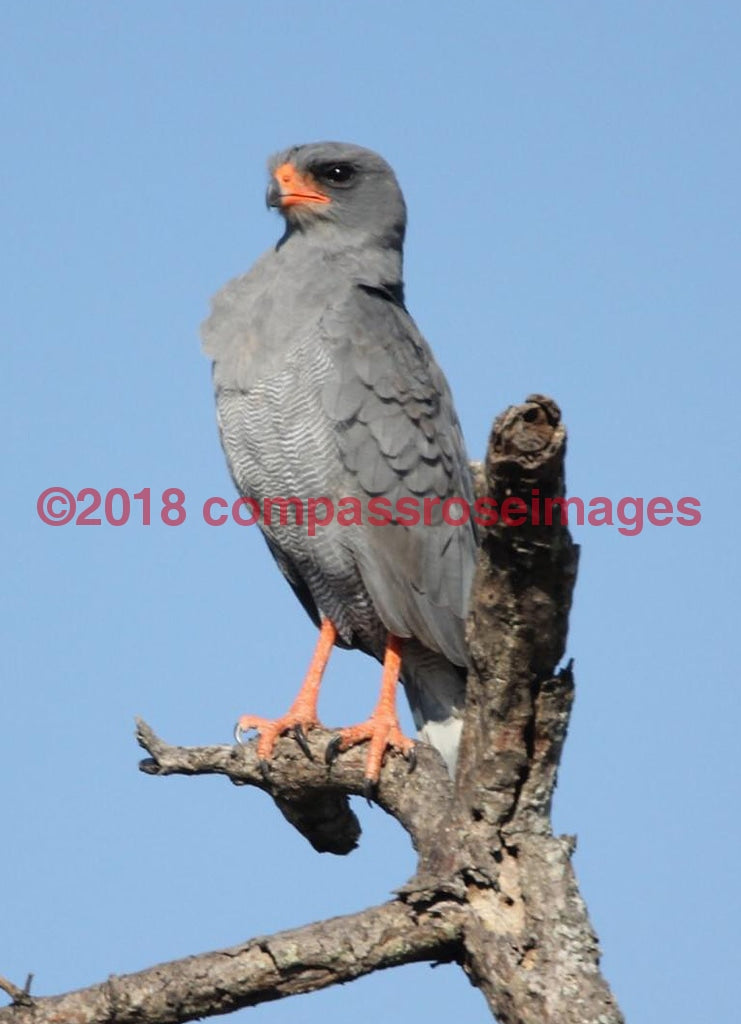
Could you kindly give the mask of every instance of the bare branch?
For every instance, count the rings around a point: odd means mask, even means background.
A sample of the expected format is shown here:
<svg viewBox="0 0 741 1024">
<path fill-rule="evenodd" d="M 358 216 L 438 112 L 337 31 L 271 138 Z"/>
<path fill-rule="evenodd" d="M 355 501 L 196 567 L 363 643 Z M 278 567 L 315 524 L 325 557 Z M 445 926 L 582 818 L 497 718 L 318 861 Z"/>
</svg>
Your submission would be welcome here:
<svg viewBox="0 0 741 1024">
<path fill-rule="evenodd" d="M 363 795 L 365 750 L 359 746 L 339 755 L 331 765 L 325 764 L 324 753 L 333 733 L 319 729 L 312 730 L 307 737 L 311 757 L 307 758 L 295 740 L 287 736 L 278 741 L 271 763 L 267 782 L 261 771 L 254 740 L 244 745 L 197 747 L 174 747 L 161 740 L 146 723 L 138 721 L 137 740 L 152 756 L 140 763 L 140 770 L 153 775 L 187 774 L 225 774 L 234 784 L 253 786 L 269 793 L 285 814 L 285 805 L 300 812 L 300 830 L 309 837 L 315 848 L 323 841 L 325 850 L 337 853 L 348 853 L 354 846 L 360 831 L 358 823 L 347 802 L 348 795 Z M 438 844 L 453 790 L 447 771 L 438 753 L 428 745 L 418 744 L 417 768 L 412 772 L 403 756 L 391 753 L 387 756 L 374 799 L 407 830 L 421 856 L 428 855 L 430 848 Z"/>
<path fill-rule="evenodd" d="M 532 396 L 521 406 L 511 407 L 495 420 L 486 459 L 487 494 L 502 514 L 505 501 L 520 501 L 527 511 L 519 525 L 505 525 L 502 515 L 483 537 L 469 620 L 469 646 L 476 671 L 469 676 L 464 740 L 456 791 L 485 795 L 487 816 L 502 820 L 514 818 L 524 781 L 546 761 L 558 760 L 570 710 L 570 686 L 556 690 L 568 701 L 558 709 L 559 739 L 551 750 L 545 721 L 538 721 L 536 744 L 535 706 L 544 683 L 557 677 L 557 665 L 565 649 L 569 612 L 579 552 L 556 514 L 553 525 L 543 523 L 545 500 L 565 496 L 564 467 L 566 436 L 558 408 L 550 399 Z M 541 812 L 545 812 L 555 778 L 552 774 Z M 538 501 L 540 523 L 532 523 L 533 500 Z M 557 712 L 550 700 L 549 720 Z"/>
<path fill-rule="evenodd" d="M 556 670 L 565 648 L 571 596 L 576 576 L 578 550 L 557 516 L 551 526 L 532 516 L 532 499 L 563 498 L 566 435 L 556 403 L 537 395 L 499 416 L 494 425 L 486 460 L 487 493 L 501 511 L 506 498 L 520 498 L 529 512 L 525 522 L 515 527 L 498 523 L 487 532 L 482 545 L 469 622 L 469 645 L 475 669 L 469 675 L 463 744 L 456 786 L 459 843 L 456 869 L 467 885 L 466 969 L 487 998 L 495 1017 L 506 1024 L 620 1024 L 622 1016 L 599 969 L 599 948 L 571 869 L 572 838 L 553 838 L 549 817 L 550 803 L 573 698 L 572 666 Z"/>
<path fill-rule="evenodd" d="M 14 1004 L 21 1005 L 31 1005 L 31 999 L 29 993 L 31 975 L 29 975 L 29 979 L 25 988 L 21 989 L 6 978 L 0 976 L 0 989 L 10 996 Z"/>
<path fill-rule="evenodd" d="M 18 999 L 13 1005 L 0 1010 L 0 1024 L 141 1024 L 176 1024 L 202 1017 L 212 1016 L 349 981 L 378 970 L 423 960 L 450 961 L 459 957 L 462 916 L 458 905 L 442 902 L 420 911 L 397 900 L 354 914 L 252 940 L 238 946 L 164 964 L 133 974 L 110 978 L 102 984 L 55 997 Z"/>
</svg>

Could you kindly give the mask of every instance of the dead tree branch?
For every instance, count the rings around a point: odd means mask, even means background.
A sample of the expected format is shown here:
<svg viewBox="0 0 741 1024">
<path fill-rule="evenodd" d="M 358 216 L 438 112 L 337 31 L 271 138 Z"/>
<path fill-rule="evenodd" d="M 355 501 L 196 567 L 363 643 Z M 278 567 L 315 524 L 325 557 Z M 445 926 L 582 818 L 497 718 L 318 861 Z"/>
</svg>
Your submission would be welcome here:
<svg viewBox="0 0 741 1024">
<path fill-rule="evenodd" d="M 164 964 L 133 974 L 110 978 L 101 984 L 56 997 L 38 999 L 18 998 L 11 1007 L 0 1011 L 0 1020 L 26 1024 L 173 1024 L 228 1012 L 293 995 L 319 990 L 381 969 L 422 960 L 451 961 L 456 955 L 461 927 L 460 907 L 442 902 L 420 912 L 398 900 L 354 914 L 252 940 L 238 946 Z"/>
<path fill-rule="evenodd" d="M 557 499 L 563 498 L 566 436 L 556 403 L 537 395 L 505 411 L 494 423 L 485 465 L 476 469 L 477 493 L 495 502 L 500 519 L 484 531 L 467 632 L 471 657 L 463 742 L 454 786 L 436 752 L 420 745 L 418 769 L 412 775 L 401 757 L 388 756 L 378 788 L 377 802 L 406 828 L 419 855 L 417 871 L 392 902 L 365 911 L 157 967 L 62 996 L 35 999 L 9 982 L 2 986 L 15 1002 L 0 1012 L 0 1024 L 171 1024 L 314 990 L 391 966 L 422 960 L 457 961 L 484 995 L 500 1024 L 621 1024 L 623 1019 L 599 967 L 599 949 L 571 865 L 574 839 L 552 835 L 550 806 L 573 697 L 571 664 L 561 668 L 579 554 L 560 518 Z M 345 854 L 355 847 L 361 830 L 347 798 L 363 792 L 363 750 L 350 750 L 327 767 L 323 754 L 331 734 L 317 730 L 309 736 L 309 758 L 290 737 L 279 742 L 268 779 L 261 774 L 254 747 L 172 748 L 140 722 L 137 737 L 150 756 L 140 766 L 149 775 L 221 773 L 237 785 L 252 785 L 269 793 L 285 817 L 319 850 Z M 546 524 L 544 499 L 557 500 L 554 522 Z"/>
<path fill-rule="evenodd" d="M 155 775 L 225 774 L 234 784 L 254 786 L 270 794 L 288 819 L 320 852 L 349 853 L 355 846 L 361 831 L 357 819 L 349 807 L 348 796 L 364 794 L 364 751 L 362 747 L 351 749 L 331 765 L 326 764 L 324 754 L 333 733 L 317 728 L 307 736 L 310 757 L 306 757 L 296 741 L 287 736 L 278 741 L 267 779 L 261 773 L 254 740 L 244 745 L 189 748 L 170 746 L 160 739 L 146 723 L 138 721 L 137 740 L 152 756 L 140 763 L 141 771 Z M 446 768 L 435 749 L 419 746 L 416 771 L 410 773 L 408 763 L 401 757 L 388 757 L 375 796 L 376 802 L 400 822 L 409 833 L 417 851 L 430 848 L 447 810 L 452 790 Z"/>
</svg>

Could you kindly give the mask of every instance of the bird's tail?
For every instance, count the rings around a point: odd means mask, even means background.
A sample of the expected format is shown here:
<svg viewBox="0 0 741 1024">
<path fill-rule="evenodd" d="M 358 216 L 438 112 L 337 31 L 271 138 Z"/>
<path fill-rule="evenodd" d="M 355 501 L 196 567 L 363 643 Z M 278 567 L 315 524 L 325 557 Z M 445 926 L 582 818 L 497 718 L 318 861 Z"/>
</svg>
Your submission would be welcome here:
<svg viewBox="0 0 741 1024">
<path fill-rule="evenodd" d="M 432 651 L 413 641 L 406 641 L 404 649 L 402 672 L 402 680 L 419 738 L 431 744 L 440 752 L 448 767 L 450 775 L 454 776 L 462 727 L 462 717 L 465 698 L 466 669 L 453 664 L 442 655 Z"/>
</svg>

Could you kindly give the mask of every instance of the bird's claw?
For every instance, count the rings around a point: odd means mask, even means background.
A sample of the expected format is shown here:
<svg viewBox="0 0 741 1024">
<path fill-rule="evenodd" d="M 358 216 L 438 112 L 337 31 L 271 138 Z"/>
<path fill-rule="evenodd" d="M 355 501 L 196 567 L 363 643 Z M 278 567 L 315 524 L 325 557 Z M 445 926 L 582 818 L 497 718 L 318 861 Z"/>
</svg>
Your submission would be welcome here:
<svg viewBox="0 0 741 1024">
<path fill-rule="evenodd" d="M 342 748 L 342 737 L 338 735 L 332 738 L 325 749 L 325 762 L 328 766 L 333 764 Z M 369 806 L 373 806 L 373 800 L 376 790 L 377 781 L 370 777 L 365 777 L 363 781 L 362 793 Z"/>
<path fill-rule="evenodd" d="M 330 740 L 325 750 L 325 763 L 329 765 L 333 764 L 337 757 L 340 751 L 342 742 L 342 737 L 338 735 Z"/>
<path fill-rule="evenodd" d="M 266 758 L 258 756 L 258 767 L 263 780 L 266 784 L 270 782 L 270 767 L 269 762 Z M 241 746 L 245 746 L 244 734 L 247 730 L 243 729 L 240 719 L 234 727 L 234 738 L 236 743 Z"/>
<path fill-rule="evenodd" d="M 410 774 L 417 768 L 417 755 L 416 744 L 414 744 L 405 751 L 403 755 L 408 763 L 408 771 Z"/>
<path fill-rule="evenodd" d="M 293 710 L 280 718 L 268 719 L 251 715 L 245 715 L 240 718 L 234 728 L 234 740 L 241 745 L 245 744 L 245 734 L 254 731 L 258 733 L 257 755 L 267 763 L 272 757 L 276 742 L 282 735 L 291 734 L 307 759 L 313 759 L 307 737 L 307 729 L 312 728 L 318 724 L 313 717 L 299 717 Z"/>
<path fill-rule="evenodd" d="M 293 735 L 297 743 L 302 751 L 309 760 L 313 760 L 313 758 L 303 726 L 299 723 L 294 726 L 293 731 Z"/>
</svg>

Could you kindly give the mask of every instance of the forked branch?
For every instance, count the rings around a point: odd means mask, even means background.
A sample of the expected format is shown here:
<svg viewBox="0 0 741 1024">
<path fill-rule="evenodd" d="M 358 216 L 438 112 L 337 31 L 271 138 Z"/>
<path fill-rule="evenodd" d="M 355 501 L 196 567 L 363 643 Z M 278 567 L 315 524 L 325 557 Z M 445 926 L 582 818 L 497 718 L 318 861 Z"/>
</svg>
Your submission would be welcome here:
<svg viewBox="0 0 741 1024">
<path fill-rule="evenodd" d="M 564 495 L 565 432 L 556 403 L 537 394 L 502 414 L 494 424 L 485 464 L 476 474 L 477 491 L 499 515 L 484 532 L 469 618 L 468 640 L 472 660 L 459 765 L 454 786 L 436 752 L 420 744 L 417 770 L 411 775 L 402 757 L 389 756 L 381 774 L 376 799 L 409 832 L 419 856 L 417 871 L 392 902 L 365 911 L 157 967 L 64 996 L 36 999 L 7 982 L 4 987 L 15 1003 L 0 1012 L 0 1024 L 171 1024 L 326 987 L 382 968 L 422 960 L 457 961 L 483 993 L 500 1024 L 621 1024 L 623 1018 L 599 968 L 599 949 L 570 863 L 575 840 L 551 834 L 550 805 L 573 698 L 572 665 L 561 667 L 579 553 L 557 511 L 547 523 L 545 499 L 557 510 Z M 216 773 L 269 792 L 284 815 L 320 850 L 346 854 L 356 845 L 360 829 L 347 797 L 364 792 L 363 750 L 349 750 L 328 767 L 323 756 L 330 733 L 316 731 L 309 736 L 309 758 L 291 738 L 279 742 L 268 779 L 262 776 L 254 747 L 172 748 L 139 722 L 138 739 L 150 755 L 140 767 L 152 775 Z"/>
</svg>

